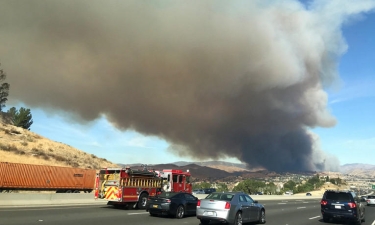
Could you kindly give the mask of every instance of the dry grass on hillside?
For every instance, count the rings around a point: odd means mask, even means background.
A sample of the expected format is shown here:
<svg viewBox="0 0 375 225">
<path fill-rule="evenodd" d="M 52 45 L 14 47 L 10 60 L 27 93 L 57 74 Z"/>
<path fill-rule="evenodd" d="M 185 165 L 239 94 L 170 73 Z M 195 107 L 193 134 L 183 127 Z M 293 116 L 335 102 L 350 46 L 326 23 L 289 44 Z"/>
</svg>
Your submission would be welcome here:
<svg viewBox="0 0 375 225">
<path fill-rule="evenodd" d="M 311 191 L 309 192 L 313 195 L 311 196 L 323 196 L 323 195 L 326 190 L 348 190 L 349 188 L 348 186 L 344 185 L 337 185 L 330 183 L 325 183 L 321 188 L 317 190 Z M 305 195 L 305 193 L 298 193 L 295 195 Z"/>
<path fill-rule="evenodd" d="M 99 169 L 105 167 L 117 167 L 117 165 L 103 158 L 99 158 L 93 154 L 89 154 L 80 150 L 74 148 L 68 145 L 50 140 L 30 131 L 18 127 L 3 123 L 0 120 L 0 161 L 5 162 L 22 163 L 44 165 L 67 166 L 71 167 L 84 168 Z"/>
<path fill-rule="evenodd" d="M 217 165 L 208 165 L 206 166 L 211 168 L 218 169 L 231 173 L 234 172 L 245 171 L 249 171 L 251 170 L 241 168 L 239 167 L 233 166 Z"/>
</svg>

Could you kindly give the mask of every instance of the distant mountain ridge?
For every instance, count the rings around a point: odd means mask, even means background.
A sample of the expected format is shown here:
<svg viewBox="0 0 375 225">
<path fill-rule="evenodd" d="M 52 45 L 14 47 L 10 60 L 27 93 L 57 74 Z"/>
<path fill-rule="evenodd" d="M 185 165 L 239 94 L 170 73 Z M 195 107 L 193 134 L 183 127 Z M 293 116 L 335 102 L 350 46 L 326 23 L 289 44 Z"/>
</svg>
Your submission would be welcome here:
<svg viewBox="0 0 375 225">
<path fill-rule="evenodd" d="M 375 165 L 358 163 L 355 163 L 351 164 L 345 164 L 340 167 L 340 172 L 342 173 L 354 175 L 359 175 L 366 174 L 370 176 L 375 176 Z"/>
<path fill-rule="evenodd" d="M 179 161 L 166 164 L 147 164 L 147 168 L 160 169 L 180 169 L 185 170 L 189 169 L 196 177 L 201 179 L 208 178 L 213 178 L 222 179 L 226 177 L 240 176 L 245 177 L 273 176 L 277 176 L 277 173 L 260 168 L 248 168 L 246 163 L 235 163 L 223 161 L 190 162 L 186 161 Z M 375 176 L 375 165 L 358 163 L 354 163 L 352 164 L 345 164 L 340 167 L 340 173 L 356 175 L 364 175 Z M 139 163 L 134 164 L 118 164 L 122 166 L 127 166 L 141 168 L 143 164 Z"/>
<path fill-rule="evenodd" d="M 190 165 L 204 167 L 216 169 L 228 172 L 229 173 L 237 172 L 250 171 L 257 171 L 262 169 L 257 168 L 252 170 L 248 169 L 246 164 L 236 163 L 221 161 L 215 161 L 197 162 L 177 161 L 178 162 L 174 162 L 166 164 L 162 164 L 163 165 L 168 165 L 172 168 L 173 167 L 187 167 Z M 143 164 L 139 163 L 131 164 L 122 164 L 120 163 L 121 166 L 138 167 L 146 166 L 149 168 L 154 168 L 155 166 L 159 167 L 160 164 Z M 166 169 L 166 167 L 163 168 Z"/>
<path fill-rule="evenodd" d="M 216 165 L 230 166 L 237 167 L 243 169 L 248 169 L 247 166 L 247 164 L 241 163 L 235 163 L 223 161 L 215 161 L 197 162 L 193 162 L 181 161 L 177 161 L 179 162 L 175 162 L 171 163 L 174 164 L 178 166 L 183 166 L 191 164 L 194 164 L 202 166 L 218 166 Z"/>
</svg>

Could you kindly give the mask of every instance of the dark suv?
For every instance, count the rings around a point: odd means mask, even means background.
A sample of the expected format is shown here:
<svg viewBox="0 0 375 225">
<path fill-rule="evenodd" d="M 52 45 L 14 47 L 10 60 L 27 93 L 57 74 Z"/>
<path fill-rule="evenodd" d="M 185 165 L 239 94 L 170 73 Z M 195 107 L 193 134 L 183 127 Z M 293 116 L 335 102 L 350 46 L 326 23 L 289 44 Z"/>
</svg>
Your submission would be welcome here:
<svg viewBox="0 0 375 225">
<path fill-rule="evenodd" d="M 359 225 L 360 223 L 365 221 L 365 202 L 358 196 L 354 192 L 350 191 L 344 191 L 326 190 L 321 201 L 321 211 L 323 218 L 323 222 L 329 222 L 331 219 L 338 220 L 352 221 Z"/>
<path fill-rule="evenodd" d="M 205 194 L 210 194 L 217 191 L 216 190 L 215 188 L 205 188 L 204 191 Z"/>
</svg>

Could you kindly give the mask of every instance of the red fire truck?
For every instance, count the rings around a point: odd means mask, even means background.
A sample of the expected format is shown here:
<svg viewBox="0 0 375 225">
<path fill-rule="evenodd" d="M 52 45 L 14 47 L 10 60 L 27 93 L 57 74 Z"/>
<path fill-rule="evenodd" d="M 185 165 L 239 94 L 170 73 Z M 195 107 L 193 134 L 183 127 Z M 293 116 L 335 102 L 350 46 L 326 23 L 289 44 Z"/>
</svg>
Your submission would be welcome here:
<svg viewBox="0 0 375 225">
<path fill-rule="evenodd" d="M 155 196 L 163 191 L 168 192 L 183 192 L 192 193 L 192 185 L 190 181 L 191 176 L 189 171 L 185 172 L 181 170 L 169 169 L 164 169 L 160 171 L 143 169 L 142 170 L 127 168 L 105 168 L 100 170 L 96 177 L 95 188 L 95 199 L 103 199 L 108 200 L 108 204 L 117 207 L 131 205 L 135 208 L 144 209 L 146 205 L 149 196 Z"/>
</svg>

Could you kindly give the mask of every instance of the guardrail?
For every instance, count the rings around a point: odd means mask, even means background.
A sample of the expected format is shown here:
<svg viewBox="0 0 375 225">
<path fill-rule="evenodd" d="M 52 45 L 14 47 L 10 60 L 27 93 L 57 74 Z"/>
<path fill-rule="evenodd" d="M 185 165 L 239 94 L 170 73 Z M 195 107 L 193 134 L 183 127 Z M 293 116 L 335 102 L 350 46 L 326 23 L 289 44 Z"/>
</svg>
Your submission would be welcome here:
<svg viewBox="0 0 375 225">
<path fill-rule="evenodd" d="M 53 193 L 0 193 L 0 206 L 4 207 L 15 206 L 34 206 L 53 205 L 88 204 L 107 204 L 107 200 L 99 199 L 95 200 L 92 193 Z M 320 196 L 314 196 L 292 195 L 251 195 L 252 198 L 259 201 L 264 200 L 278 200 L 317 199 L 322 197 Z M 208 194 L 196 194 L 195 196 L 201 199 L 205 198 Z"/>
<path fill-rule="evenodd" d="M 320 199 L 323 197 L 320 195 L 311 196 L 299 195 L 249 195 L 255 200 L 291 200 L 296 199 L 294 200 L 302 199 L 300 200 L 307 199 Z M 206 198 L 205 197 L 209 194 L 195 194 L 194 196 L 198 197 L 200 199 Z"/>
</svg>

